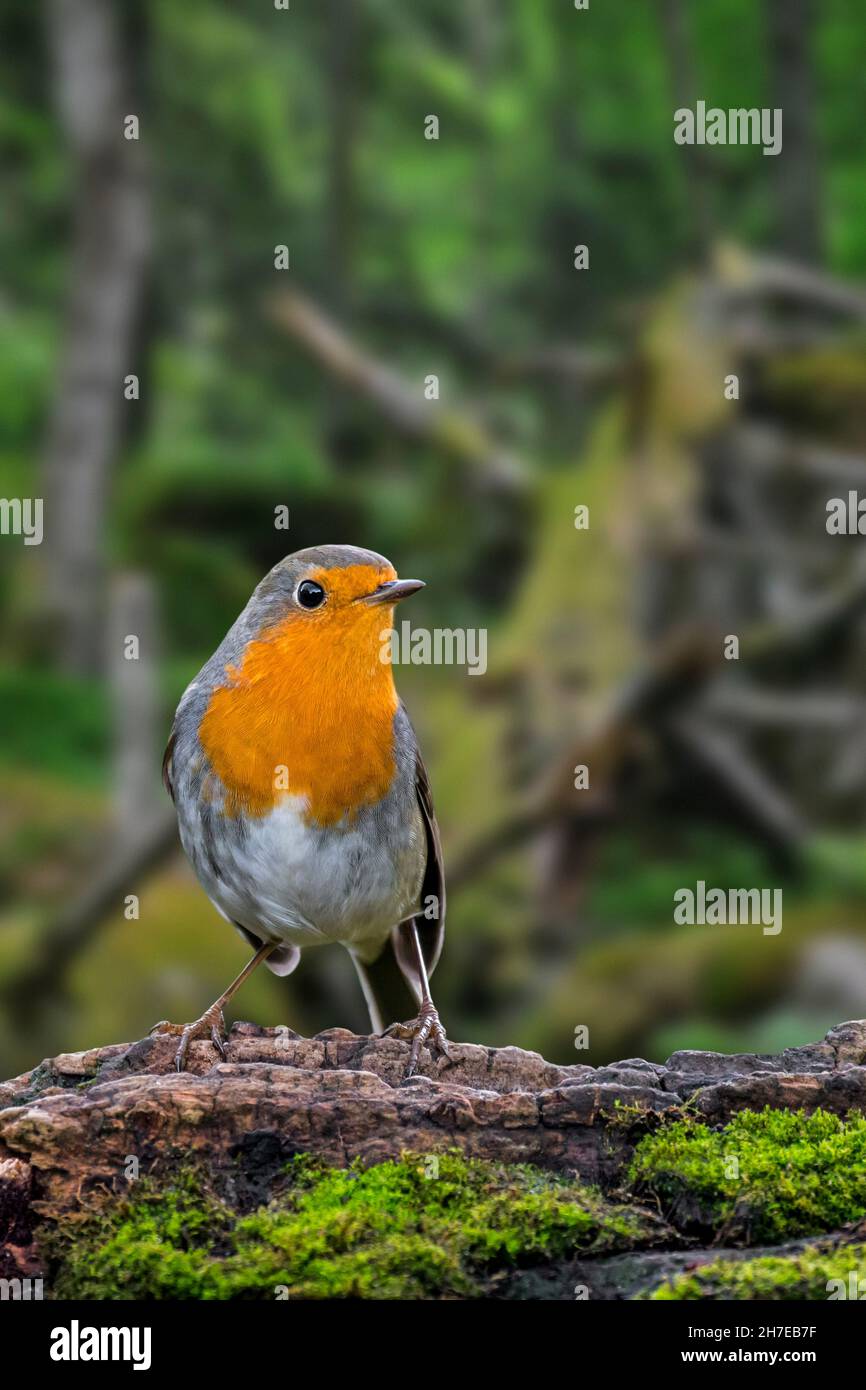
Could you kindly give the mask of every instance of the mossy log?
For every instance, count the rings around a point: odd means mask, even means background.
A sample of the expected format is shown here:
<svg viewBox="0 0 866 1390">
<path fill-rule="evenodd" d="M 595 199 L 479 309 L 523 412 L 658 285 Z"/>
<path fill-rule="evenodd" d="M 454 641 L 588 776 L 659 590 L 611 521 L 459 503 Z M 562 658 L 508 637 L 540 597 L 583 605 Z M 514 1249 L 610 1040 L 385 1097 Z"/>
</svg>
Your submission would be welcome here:
<svg viewBox="0 0 866 1390">
<path fill-rule="evenodd" d="M 403 1082 L 407 1044 L 333 1029 L 306 1040 L 286 1029 L 235 1024 L 223 1063 L 206 1042 L 192 1044 L 189 1073 L 173 1069 L 174 1039 L 162 1036 L 55 1057 L 0 1087 L 0 1279 L 44 1274 L 62 1297 L 273 1297 L 277 1284 L 300 1296 L 377 1296 L 379 1245 L 397 1235 L 418 1253 L 419 1268 L 404 1261 L 380 1296 L 561 1297 L 584 1282 L 599 1297 L 637 1297 L 695 1265 L 719 1261 L 721 1243 L 747 1248 L 770 1237 L 770 1261 L 795 1236 L 799 1274 L 787 1282 L 798 1289 L 863 1232 L 865 1209 L 848 1181 L 866 1165 L 866 1020 L 839 1025 L 821 1042 L 773 1056 L 678 1052 L 662 1066 L 631 1058 L 600 1068 L 553 1065 L 531 1051 L 453 1044 L 451 1065 L 423 1064 L 422 1074 Z M 310 1222 L 318 1230 L 334 1230 L 318 1275 L 300 1259 L 298 1243 Z M 705 1285 L 746 1287 L 749 1280 L 726 1267 Z M 390 1225 L 375 1215 L 385 1200 L 395 1199 Z M 427 1258 L 444 1241 L 451 1251 L 444 1264 Z M 138 1260 L 156 1241 L 166 1258 Z M 359 1205 L 351 1222 L 338 1216 L 348 1200 Z M 700 1297 L 701 1282 L 693 1280 L 679 1296 Z M 773 1264 L 759 1270 L 764 1288 Z M 732 1152 L 744 1167 L 729 1171 Z M 824 1246 L 803 1244 L 814 1233 Z"/>
</svg>

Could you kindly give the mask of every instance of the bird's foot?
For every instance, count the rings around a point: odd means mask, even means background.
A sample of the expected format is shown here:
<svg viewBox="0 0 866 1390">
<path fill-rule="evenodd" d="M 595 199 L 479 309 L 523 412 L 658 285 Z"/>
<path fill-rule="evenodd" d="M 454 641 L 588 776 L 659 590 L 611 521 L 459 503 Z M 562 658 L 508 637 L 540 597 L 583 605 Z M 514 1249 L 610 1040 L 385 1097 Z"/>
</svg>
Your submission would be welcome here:
<svg viewBox="0 0 866 1390">
<path fill-rule="evenodd" d="M 404 1074 L 404 1080 L 410 1078 L 414 1073 L 418 1063 L 421 1048 L 426 1045 L 434 1060 L 450 1058 L 445 1031 L 440 1021 L 438 1012 L 432 1002 L 426 1002 L 421 1005 L 418 1017 L 410 1022 L 393 1024 L 385 1030 L 383 1036 L 395 1037 L 411 1042 L 410 1056 Z"/>
<path fill-rule="evenodd" d="M 218 1004 L 214 1004 L 195 1022 L 185 1025 L 175 1024 L 165 1021 L 156 1024 L 150 1031 L 150 1036 L 167 1035 L 181 1036 L 175 1059 L 175 1065 L 178 1072 L 185 1071 L 190 1042 L 196 1040 L 209 1038 L 224 1062 L 227 1056 L 225 1044 L 227 1035 L 222 1009 Z"/>
</svg>

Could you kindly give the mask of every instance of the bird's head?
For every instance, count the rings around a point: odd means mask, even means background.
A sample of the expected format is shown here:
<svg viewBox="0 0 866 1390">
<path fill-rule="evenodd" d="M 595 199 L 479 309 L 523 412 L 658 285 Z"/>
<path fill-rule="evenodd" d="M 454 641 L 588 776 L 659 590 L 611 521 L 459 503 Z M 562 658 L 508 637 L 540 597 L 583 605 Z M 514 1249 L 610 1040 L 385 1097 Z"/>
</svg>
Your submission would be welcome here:
<svg viewBox="0 0 866 1390">
<path fill-rule="evenodd" d="M 287 654 L 315 665 L 366 666 L 368 662 L 387 667 L 389 646 L 386 640 L 396 604 L 425 586 L 419 579 L 399 579 L 393 565 L 378 553 L 348 545 L 325 545 L 296 552 L 279 562 L 259 584 L 247 611 L 260 639 L 276 641 Z"/>
</svg>

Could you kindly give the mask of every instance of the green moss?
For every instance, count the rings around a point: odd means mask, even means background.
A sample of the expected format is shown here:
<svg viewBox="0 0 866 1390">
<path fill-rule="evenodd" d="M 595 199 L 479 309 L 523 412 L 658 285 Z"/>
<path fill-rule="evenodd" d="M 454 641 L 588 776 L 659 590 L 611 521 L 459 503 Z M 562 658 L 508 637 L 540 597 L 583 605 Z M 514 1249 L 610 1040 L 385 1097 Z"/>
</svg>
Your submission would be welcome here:
<svg viewBox="0 0 866 1390">
<path fill-rule="evenodd" d="M 290 1164 L 287 1189 L 272 1203 L 240 1218 L 227 1204 L 208 1191 L 202 1177 L 188 1173 L 166 1189 L 142 1180 L 130 1196 L 88 1220 L 73 1234 L 55 1236 L 53 1253 L 60 1266 L 53 1282 L 56 1297 L 94 1299 L 222 1299 L 287 1297 L 408 1299 L 441 1296 L 479 1297 L 495 1269 L 576 1252 L 608 1252 L 649 1242 L 654 1228 L 645 1214 L 607 1203 L 594 1191 L 527 1166 L 495 1165 L 450 1152 L 431 1156 L 411 1156 L 367 1168 L 331 1169 L 304 1158 Z"/>
<path fill-rule="evenodd" d="M 752 1300 L 795 1301 L 850 1298 L 861 1282 L 866 1280 L 866 1245 L 855 1245 L 827 1253 L 810 1246 L 792 1256 L 767 1256 L 743 1260 L 719 1260 L 666 1282 L 646 1297 L 656 1301 L 729 1300 Z M 866 1281 L 862 1294 L 866 1297 Z"/>
<path fill-rule="evenodd" d="M 761 1112 L 742 1111 L 720 1130 L 712 1130 L 691 1117 L 665 1126 L 639 1143 L 630 1166 L 629 1179 L 636 1190 L 653 1192 L 675 1225 L 712 1231 L 716 1237 L 737 1238 L 746 1242 L 779 1240 L 828 1231 L 866 1215 L 866 1188 L 862 1179 L 866 1161 L 866 1119 L 857 1112 L 845 1120 L 820 1110 L 808 1114 L 766 1108 Z"/>
</svg>

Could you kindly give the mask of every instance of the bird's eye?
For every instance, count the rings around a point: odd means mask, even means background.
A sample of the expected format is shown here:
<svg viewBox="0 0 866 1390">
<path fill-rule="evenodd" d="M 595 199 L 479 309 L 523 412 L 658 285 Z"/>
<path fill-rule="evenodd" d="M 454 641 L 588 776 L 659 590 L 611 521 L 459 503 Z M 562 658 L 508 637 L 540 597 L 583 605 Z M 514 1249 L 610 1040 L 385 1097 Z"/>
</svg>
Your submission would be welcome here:
<svg viewBox="0 0 866 1390">
<path fill-rule="evenodd" d="M 321 585 L 311 580 L 305 580 L 298 587 L 296 596 L 299 604 L 306 609 L 316 609 L 325 601 L 325 591 Z"/>
</svg>

